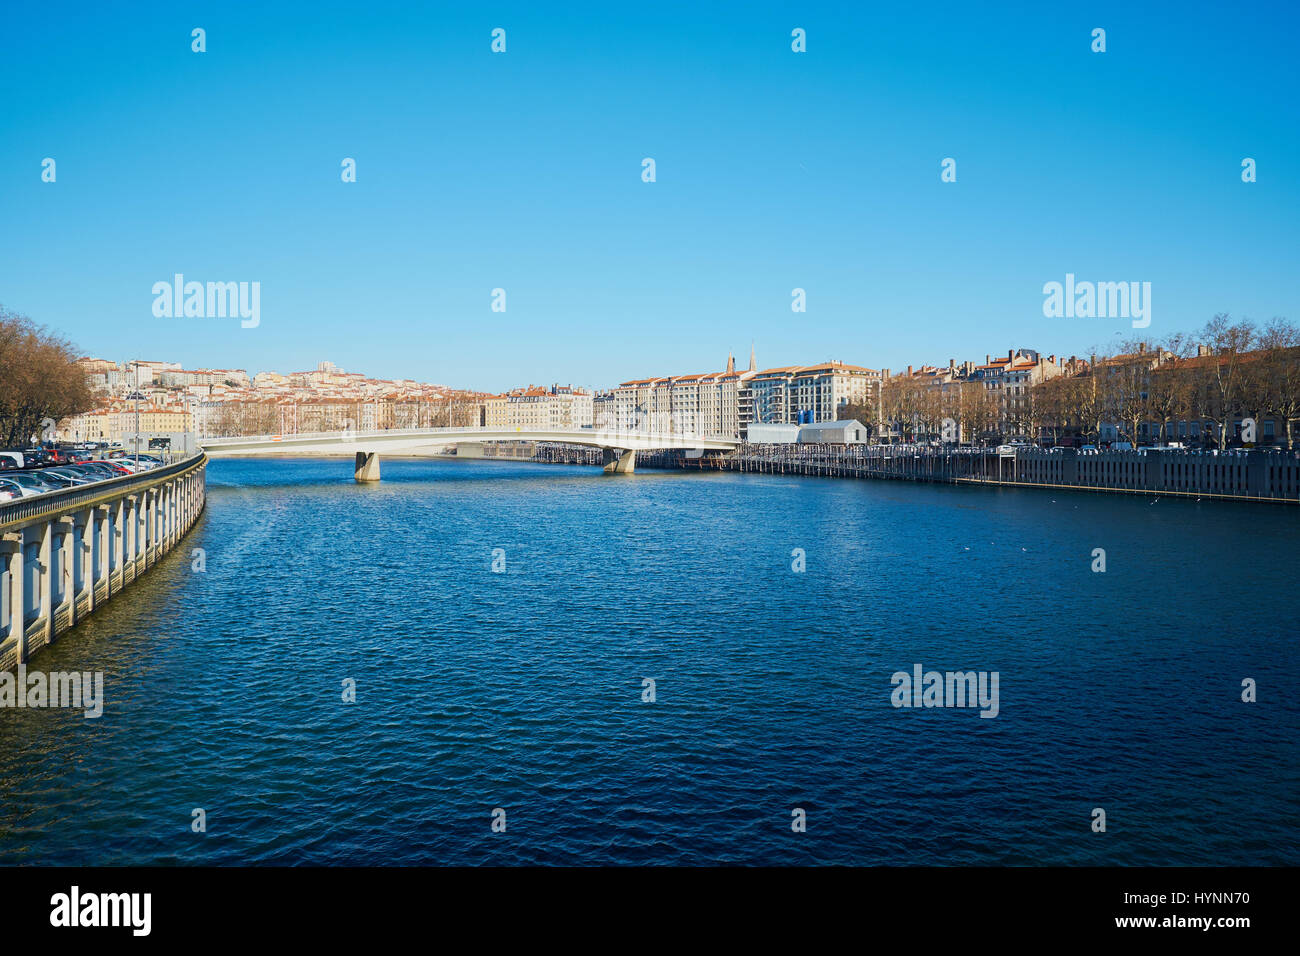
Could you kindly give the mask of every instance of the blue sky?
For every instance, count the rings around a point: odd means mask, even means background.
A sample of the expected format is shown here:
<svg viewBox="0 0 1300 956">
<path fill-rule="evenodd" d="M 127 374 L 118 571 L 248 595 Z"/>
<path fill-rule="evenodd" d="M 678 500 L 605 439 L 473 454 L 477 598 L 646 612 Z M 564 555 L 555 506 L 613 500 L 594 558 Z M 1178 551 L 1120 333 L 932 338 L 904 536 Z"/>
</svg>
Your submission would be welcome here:
<svg viewBox="0 0 1300 956">
<path fill-rule="evenodd" d="M 634 377 L 718 369 L 731 348 L 743 365 L 753 339 L 761 367 L 835 359 L 891 369 L 1027 348 L 1078 355 L 1132 333 L 1127 319 L 1044 319 L 1042 284 L 1065 278 L 1152 282 L 1152 337 L 1199 326 L 1214 313 L 1300 320 L 1300 141 L 1296 6 L 1098 3 L 946 4 L 406 4 L 364 3 L 26 5 L 5 10 L 0 41 L 0 302 L 59 331 L 96 357 L 172 359 L 192 366 L 300 370 L 327 358 L 350 370 L 488 389 L 553 380 L 601 387 Z M 179 272 L 191 280 L 261 282 L 261 325 L 216 318 L 155 318 L 151 287 Z M 957 159 L 957 183 L 940 183 L 942 158 Z M 1242 158 L 1258 161 L 1258 183 L 1241 183 Z M 1092 28 L 1107 29 L 1107 53 L 1090 52 Z M 340 182 L 342 158 L 357 159 L 357 183 Z M 207 53 L 191 53 L 191 28 L 207 30 Z M 489 51 L 492 28 L 507 30 L 507 53 Z M 807 53 L 790 51 L 792 28 L 807 30 Z M 807 290 L 807 313 L 790 311 L 793 287 Z M 57 182 L 41 182 L 42 158 L 57 160 Z M 641 182 L 642 158 L 656 159 L 657 182 Z M 489 310 L 495 287 L 507 290 L 507 312 Z"/>
</svg>

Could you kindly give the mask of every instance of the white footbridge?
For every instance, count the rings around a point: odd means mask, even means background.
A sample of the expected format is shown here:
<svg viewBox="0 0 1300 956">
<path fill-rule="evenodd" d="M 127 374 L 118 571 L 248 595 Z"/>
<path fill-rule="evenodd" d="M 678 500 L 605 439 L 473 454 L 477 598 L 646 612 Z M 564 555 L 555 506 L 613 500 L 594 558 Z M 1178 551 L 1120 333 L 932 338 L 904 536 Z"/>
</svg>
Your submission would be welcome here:
<svg viewBox="0 0 1300 956">
<path fill-rule="evenodd" d="M 205 438 L 197 440 L 210 458 L 236 458 L 292 454 L 355 455 L 355 479 L 360 482 L 380 480 L 379 453 L 393 454 L 414 449 L 456 445 L 458 455 L 480 453 L 482 444 L 498 442 L 547 442 L 603 448 L 604 468 L 606 473 L 633 474 L 637 451 L 673 449 L 730 452 L 740 445 L 737 439 L 686 434 L 613 429 L 542 429 L 471 427 L 413 429 L 347 430 L 336 432 Z"/>
</svg>

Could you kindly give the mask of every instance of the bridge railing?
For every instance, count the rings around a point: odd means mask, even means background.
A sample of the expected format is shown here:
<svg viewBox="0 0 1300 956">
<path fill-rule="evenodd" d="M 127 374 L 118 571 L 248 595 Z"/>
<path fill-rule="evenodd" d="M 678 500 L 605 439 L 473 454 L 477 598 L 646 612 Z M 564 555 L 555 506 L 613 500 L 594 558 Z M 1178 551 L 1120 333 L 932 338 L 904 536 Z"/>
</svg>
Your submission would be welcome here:
<svg viewBox="0 0 1300 956">
<path fill-rule="evenodd" d="M 197 439 L 200 446 L 217 448 L 222 444 L 272 443 L 311 440 L 351 442 L 372 438 L 395 437 L 436 437 L 440 435 L 451 437 L 473 434 L 510 434 L 531 435 L 553 433 L 558 441 L 577 436 L 605 439 L 625 438 L 639 441 L 664 440 L 687 445 L 692 442 L 728 442 L 739 445 L 738 440 L 729 436 L 718 436 L 679 432 L 654 432 L 630 429 L 605 429 L 585 428 L 561 429 L 475 426 L 389 429 L 353 429 L 337 431 L 283 433 L 272 435 L 242 436 L 215 436 Z"/>
</svg>

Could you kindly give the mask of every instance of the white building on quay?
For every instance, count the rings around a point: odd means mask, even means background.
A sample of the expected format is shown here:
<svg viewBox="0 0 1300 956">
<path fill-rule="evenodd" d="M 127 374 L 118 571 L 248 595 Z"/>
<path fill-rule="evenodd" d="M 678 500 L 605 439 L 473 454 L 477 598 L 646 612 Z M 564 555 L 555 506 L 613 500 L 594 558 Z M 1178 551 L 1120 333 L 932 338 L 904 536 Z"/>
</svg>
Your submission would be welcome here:
<svg viewBox="0 0 1300 956">
<path fill-rule="evenodd" d="M 598 419 L 623 430 L 661 431 L 738 438 L 745 436 L 751 424 L 802 424 L 835 421 L 844 405 L 866 403 L 879 390 L 882 372 L 833 360 L 810 366 L 791 366 L 758 371 L 752 349 L 748 370 L 738 371 L 731 356 L 723 372 L 656 377 L 629 381 L 597 397 Z"/>
</svg>

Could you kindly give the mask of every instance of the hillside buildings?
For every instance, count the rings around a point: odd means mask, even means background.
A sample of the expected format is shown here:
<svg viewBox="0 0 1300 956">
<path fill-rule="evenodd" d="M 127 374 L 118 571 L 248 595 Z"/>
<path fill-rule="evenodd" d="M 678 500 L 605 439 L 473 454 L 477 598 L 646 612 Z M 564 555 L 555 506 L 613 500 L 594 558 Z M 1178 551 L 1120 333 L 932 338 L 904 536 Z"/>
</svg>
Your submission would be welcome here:
<svg viewBox="0 0 1300 956">
<path fill-rule="evenodd" d="M 135 408 L 142 407 L 141 431 L 194 431 L 201 437 L 244 434 L 291 434 L 300 432 L 481 425 L 485 394 L 407 380 L 380 380 L 344 370 L 329 362 L 322 362 L 313 370 L 283 374 L 268 370 L 251 377 L 244 369 L 184 369 L 179 363 L 139 360 L 120 363 L 88 357 L 80 361 L 103 404 L 98 410 L 60 422 L 58 435 L 68 441 L 118 441 L 121 434 L 133 431 Z"/>
<path fill-rule="evenodd" d="M 524 430 L 607 429 L 762 440 L 759 435 L 787 436 L 793 428 L 857 419 L 875 441 L 1028 439 L 1064 442 L 1127 440 L 1202 442 L 1206 437 L 1290 442 L 1293 422 L 1300 419 L 1300 346 L 1281 344 L 1254 350 L 1200 348 L 1195 356 L 1177 357 L 1165 350 L 1136 344 L 1130 354 L 1069 360 L 1027 348 L 1013 348 L 995 358 L 912 367 L 896 374 L 838 360 L 759 369 L 752 347 L 747 368 L 739 369 L 730 354 L 723 370 L 635 379 L 596 393 L 570 385 L 528 385 L 498 395 L 406 380 L 377 380 L 324 361 L 309 371 L 248 373 L 237 369 L 186 369 L 176 363 L 145 359 L 120 363 L 90 357 L 80 361 L 101 401 L 100 408 L 60 423 L 61 438 L 83 441 L 117 441 L 134 431 L 137 405 L 143 432 L 193 431 L 202 436 L 477 426 Z"/>
</svg>

